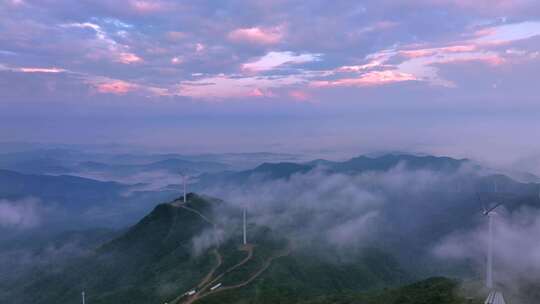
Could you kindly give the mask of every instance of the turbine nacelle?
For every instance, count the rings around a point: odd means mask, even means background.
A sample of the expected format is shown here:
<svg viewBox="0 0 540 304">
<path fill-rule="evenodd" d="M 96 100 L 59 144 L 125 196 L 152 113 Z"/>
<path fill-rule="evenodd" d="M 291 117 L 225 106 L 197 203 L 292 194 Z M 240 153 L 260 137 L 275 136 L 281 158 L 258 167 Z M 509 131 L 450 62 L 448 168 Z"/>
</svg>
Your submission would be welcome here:
<svg viewBox="0 0 540 304">
<path fill-rule="evenodd" d="M 484 216 L 489 216 L 498 213 L 494 210 L 497 208 L 501 205 L 502 205 L 502 203 L 498 203 L 493 206 L 494 207 L 489 208 L 483 207 L 482 214 Z"/>
</svg>

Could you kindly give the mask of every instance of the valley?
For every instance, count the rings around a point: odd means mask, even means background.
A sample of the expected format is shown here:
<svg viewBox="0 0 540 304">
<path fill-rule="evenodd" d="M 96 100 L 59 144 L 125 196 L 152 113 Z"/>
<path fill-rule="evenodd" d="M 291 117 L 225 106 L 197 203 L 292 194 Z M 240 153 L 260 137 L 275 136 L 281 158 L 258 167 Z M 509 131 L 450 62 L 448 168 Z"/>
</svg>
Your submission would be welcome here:
<svg viewBox="0 0 540 304">
<path fill-rule="evenodd" d="M 15 280 L 0 280 L 0 299 L 15 298 L 14 304 L 31 302 L 51 304 L 75 299 L 84 289 L 87 302 L 105 304 L 119 302 L 168 304 L 197 303 L 243 303 L 244 299 L 257 303 L 370 303 L 384 298 L 388 301 L 405 301 L 401 297 L 435 297 L 440 293 L 445 295 L 442 303 L 475 303 L 485 297 L 483 293 L 471 293 L 470 287 L 481 281 L 474 264 L 449 260 L 435 255 L 451 231 L 464 227 L 472 229 L 479 224 L 477 215 L 484 202 L 504 197 L 504 212 L 517 212 L 524 208 L 535 208 L 540 205 L 539 184 L 521 183 L 502 175 L 476 175 L 477 168 L 464 161 L 446 158 L 382 156 L 378 158 L 357 158 L 343 162 L 312 162 L 308 164 L 265 164 L 250 170 L 225 173 L 205 173 L 203 178 L 189 184 L 188 188 L 199 189 L 213 195 L 189 193 L 160 204 L 135 224 L 89 246 L 64 262 L 39 265 L 27 270 Z M 410 207 L 416 208 L 415 221 L 410 222 Z M 388 181 L 399 175 L 399 183 L 389 187 Z M 420 184 L 425 175 L 431 180 L 426 185 Z M 51 192 L 36 192 L 43 199 Z M 492 184 L 497 184 L 498 194 L 491 191 Z M 107 183 L 113 187 L 128 187 L 122 184 Z M 57 177 L 46 177 L 55 183 Z M 448 277 L 435 279 L 442 273 Z M 242 222 L 247 211 L 247 222 Z M 76 178 L 84 184 L 87 180 Z"/>
</svg>

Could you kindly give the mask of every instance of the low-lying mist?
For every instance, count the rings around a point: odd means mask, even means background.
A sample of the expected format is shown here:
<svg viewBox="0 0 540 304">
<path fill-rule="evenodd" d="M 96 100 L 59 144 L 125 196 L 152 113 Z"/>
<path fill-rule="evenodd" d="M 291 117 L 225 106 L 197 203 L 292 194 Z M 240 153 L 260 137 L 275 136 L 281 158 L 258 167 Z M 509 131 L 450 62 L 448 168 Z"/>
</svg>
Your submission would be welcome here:
<svg viewBox="0 0 540 304">
<path fill-rule="evenodd" d="M 12 200 L 0 199 L 0 229 L 9 229 L 20 230 L 32 228 L 39 226 L 42 222 L 42 218 L 47 211 L 47 209 L 38 198 L 28 198 L 17 200 Z"/>
<path fill-rule="evenodd" d="M 381 238 L 383 232 L 394 230 L 399 231 L 401 226 L 407 226 L 407 230 L 434 219 L 427 216 L 435 210 L 449 208 L 446 196 L 451 195 L 455 197 L 462 194 L 457 186 L 469 173 L 467 167 L 449 175 L 444 173 L 424 170 L 411 171 L 399 166 L 389 171 L 383 172 L 369 172 L 353 175 L 326 172 L 323 168 L 303 174 L 294 174 L 288 179 L 266 180 L 255 177 L 243 185 L 225 184 L 203 191 L 209 195 L 221 198 L 240 209 L 247 208 L 250 222 L 269 227 L 275 230 L 286 232 L 291 239 L 302 241 L 319 241 L 347 249 L 368 244 Z"/>
<path fill-rule="evenodd" d="M 540 280 L 540 242 L 538 238 L 540 234 L 540 210 L 525 206 L 511 213 L 503 208 L 499 208 L 494 218 L 493 228 L 494 282 L 501 287 L 511 296 L 515 303 L 530 303 L 531 298 L 539 295 L 537 291 Z M 466 260 L 474 261 L 480 272 L 485 271 L 485 260 L 488 238 L 487 217 L 483 222 L 473 229 L 462 231 L 457 231 L 443 238 L 434 249 L 434 254 L 443 259 Z"/>
<path fill-rule="evenodd" d="M 437 263 L 419 271 L 419 275 L 441 275 L 461 273 L 445 267 L 448 261 L 454 265 L 474 261 L 476 274 L 462 270 L 461 275 L 482 277 L 485 242 L 481 237 L 486 224 L 481 214 L 482 205 L 478 200 L 479 191 L 490 191 L 492 185 L 468 165 L 454 171 L 409 170 L 402 164 L 388 171 L 353 174 L 331 173 L 322 168 L 299 174 L 294 174 L 288 179 L 269 180 L 261 176 L 254 177 L 244 184 L 224 183 L 205 190 L 206 194 L 221 198 L 239 210 L 248 208 L 248 223 L 270 227 L 299 247 L 327 249 L 345 258 L 366 247 L 380 247 L 390 252 L 410 269 L 418 268 L 419 264 Z M 510 287 L 515 277 L 520 282 L 530 282 L 540 277 L 540 251 L 534 239 L 540 230 L 540 211 L 531 207 L 510 213 L 500 214 L 500 224 L 496 230 L 500 264 L 499 272 L 506 273 L 505 277 L 499 276 L 501 285 Z M 237 211 L 233 214 L 218 210 L 222 215 L 224 226 L 230 221 L 237 224 L 241 219 L 241 213 Z M 513 210 L 516 203 L 527 205 L 527 201 L 511 200 Z M 520 263 L 511 263 L 518 258 Z M 519 197 L 523 193 L 513 193 Z"/>
</svg>

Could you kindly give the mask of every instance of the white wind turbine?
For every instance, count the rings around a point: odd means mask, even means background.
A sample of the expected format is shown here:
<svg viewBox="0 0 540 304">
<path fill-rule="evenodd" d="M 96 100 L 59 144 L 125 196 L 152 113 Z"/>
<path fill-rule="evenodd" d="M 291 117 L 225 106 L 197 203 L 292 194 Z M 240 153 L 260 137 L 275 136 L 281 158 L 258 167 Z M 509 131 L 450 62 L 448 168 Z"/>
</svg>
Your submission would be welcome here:
<svg viewBox="0 0 540 304">
<path fill-rule="evenodd" d="M 247 231 L 246 224 L 246 215 L 247 211 L 245 206 L 243 209 L 243 245 L 247 245 Z"/>
<path fill-rule="evenodd" d="M 488 246 L 487 255 L 486 276 L 486 287 L 491 290 L 493 287 L 493 218 L 496 213 L 494 210 L 502 204 L 498 202 L 495 206 L 488 209 L 484 208 L 483 213 L 482 211 L 483 216 L 488 216 Z"/>
<path fill-rule="evenodd" d="M 83 290 L 81 294 L 82 298 L 82 304 L 85 304 L 85 293 Z"/>
<path fill-rule="evenodd" d="M 494 216 L 498 213 L 494 210 L 499 207 L 502 203 L 496 203 L 493 207 L 489 208 L 483 205 L 483 210 L 482 215 L 488 217 L 488 248 L 487 252 L 486 273 L 486 286 L 489 290 L 489 294 L 484 303 L 485 304 L 506 304 L 502 292 L 498 291 L 494 288 L 493 275 L 493 232 Z M 497 192 L 497 185 L 495 182 L 494 187 L 494 191 Z"/>
<path fill-rule="evenodd" d="M 187 192 L 186 188 L 187 180 L 187 175 L 185 174 L 181 171 L 180 173 L 182 178 L 183 190 L 183 202 L 186 203 L 187 201 Z"/>
</svg>

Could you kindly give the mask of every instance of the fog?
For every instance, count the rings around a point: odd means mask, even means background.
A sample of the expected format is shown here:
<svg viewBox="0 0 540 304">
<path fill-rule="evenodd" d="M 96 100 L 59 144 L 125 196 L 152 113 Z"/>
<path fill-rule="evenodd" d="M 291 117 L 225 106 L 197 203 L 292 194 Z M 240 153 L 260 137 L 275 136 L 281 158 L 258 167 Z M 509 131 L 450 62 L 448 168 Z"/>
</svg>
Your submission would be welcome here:
<svg viewBox="0 0 540 304">
<path fill-rule="evenodd" d="M 538 238 L 540 231 L 540 210 L 524 207 L 511 213 L 500 207 L 494 217 L 493 235 L 494 247 L 494 264 L 493 268 L 495 285 L 501 287 L 511 296 L 515 303 L 527 303 L 539 286 L 535 285 L 540 281 L 540 242 Z M 473 260 L 478 267 L 480 278 L 484 278 L 482 271 L 485 271 L 485 261 L 488 239 L 487 219 L 473 229 L 465 231 L 458 231 L 444 238 L 434 249 L 434 254 L 442 259 L 465 260 Z"/>
<path fill-rule="evenodd" d="M 417 263 L 433 264 L 431 270 L 423 270 L 419 275 L 456 275 L 483 280 L 486 242 L 486 222 L 481 215 L 482 204 L 478 199 L 478 191 L 483 187 L 492 188 L 491 184 L 484 185 L 478 181 L 490 171 L 476 171 L 470 166 L 466 165 L 453 172 L 444 172 L 425 170 L 410 170 L 401 164 L 386 172 L 367 172 L 353 175 L 330 173 L 321 167 L 304 174 L 294 174 L 288 179 L 268 180 L 261 176 L 254 176 L 246 184 L 223 183 L 204 192 L 210 195 L 221 198 L 235 207 L 235 213 L 218 210 L 221 215 L 228 214 L 221 221 L 223 226 L 236 227 L 226 237 L 238 237 L 241 208 L 248 208 L 248 224 L 269 227 L 288 239 L 298 250 L 309 249 L 311 254 L 318 254 L 313 248 L 326 249 L 336 252 L 342 257 L 350 257 L 363 248 L 375 246 L 389 251 L 408 268 L 416 270 Z M 523 207 L 511 212 L 502 207 L 497 218 L 495 227 L 496 243 L 495 279 L 514 300 L 516 294 L 527 294 L 526 287 L 540 280 L 540 242 L 536 239 L 540 232 L 540 210 L 530 207 Z M 515 208 L 515 200 L 505 202 Z M 196 236 L 199 246 L 204 236 Z M 467 267 L 472 261 L 473 273 Z M 523 193 L 514 193 L 518 198 Z"/>
<path fill-rule="evenodd" d="M 466 166 L 452 173 L 423 170 L 410 171 L 401 164 L 386 172 L 369 172 L 351 175 L 347 174 L 330 173 L 323 168 L 318 168 L 303 174 L 295 174 L 288 179 L 266 180 L 262 176 L 254 177 L 244 184 L 225 183 L 205 190 L 204 193 L 223 199 L 238 210 L 247 208 L 249 223 L 268 227 L 280 233 L 297 244 L 303 244 L 315 242 L 320 245 L 329 246 L 345 253 L 356 249 L 388 243 L 395 240 L 396 236 L 408 232 L 424 233 L 423 229 L 438 219 L 429 217 L 434 213 L 449 208 L 448 202 L 465 194 L 458 191 L 467 191 L 461 182 L 473 172 Z M 242 213 L 235 211 L 230 220 L 237 223 Z M 445 196 L 449 197 L 437 201 L 436 196 Z M 380 239 L 391 235 L 392 239 Z M 221 217 L 222 222 L 230 219 Z M 231 226 L 225 222 L 222 226 Z M 231 214 L 218 210 L 223 214 Z M 460 184 L 463 189 L 457 189 Z"/>
<path fill-rule="evenodd" d="M 0 199 L 0 228 L 19 229 L 27 229 L 36 227 L 41 224 L 45 209 L 40 200 L 36 198 L 28 198 L 14 201 L 4 199 Z"/>
</svg>

